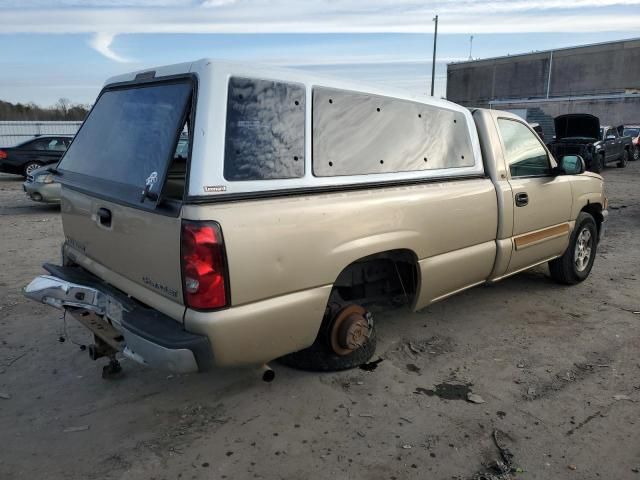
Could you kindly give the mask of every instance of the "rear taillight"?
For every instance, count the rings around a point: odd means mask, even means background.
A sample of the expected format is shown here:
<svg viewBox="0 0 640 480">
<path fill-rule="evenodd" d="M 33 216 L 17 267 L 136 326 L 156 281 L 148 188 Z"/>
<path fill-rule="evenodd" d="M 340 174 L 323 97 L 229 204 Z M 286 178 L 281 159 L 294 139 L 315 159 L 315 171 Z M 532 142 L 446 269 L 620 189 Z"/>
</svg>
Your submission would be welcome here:
<svg viewBox="0 0 640 480">
<path fill-rule="evenodd" d="M 2 150 L 0 150 L 0 160 L 2 159 L 6 159 L 8 155 L 6 151 Z"/>
<path fill-rule="evenodd" d="M 219 224 L 213 222 L 183 221 L 181 234 L 182 272 L 184 299 L 187 306 L 191 308 L 205 310 L 221 308 L 227 305 L 228 296 L 226 291 L 227 269 L 222 235 Z"/>
</svg>

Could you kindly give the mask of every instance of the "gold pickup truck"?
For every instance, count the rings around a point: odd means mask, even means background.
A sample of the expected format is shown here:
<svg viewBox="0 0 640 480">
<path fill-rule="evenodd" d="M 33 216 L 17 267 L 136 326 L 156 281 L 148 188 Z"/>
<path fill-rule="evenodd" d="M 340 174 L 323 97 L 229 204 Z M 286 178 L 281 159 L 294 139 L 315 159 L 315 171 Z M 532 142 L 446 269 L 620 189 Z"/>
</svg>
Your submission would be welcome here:
<svg viewBox="0 0 640 480">
<path fill-rule="evenodd" d="M 110 370 L 118 369 L 116 353 L 152 366 L 179 372 L 201 371 L 217 365 L 261 364 L 277 358 L 286 364 L 309 370 L 344 370 L 367 361 L 375 350 L 375 321 L 366 306 L 385 298 L 402 299 L 416 310 L 473 286 L 498 280 L 548 261 L 552 278 L 564 284 L 577 284 L 590 274 L 608 213 L 602 177 L 585 171 L 584 161 L 576 155 L 555 159 L 525 121 L 505 111 L 470 110 L 446 101 L 292 71 L 202 60 L 114 77 L 108 81 L 70 147 L 53 172 L 62 186 L 62 219 L 65 237 L 61 265 L 45 264 L 48 274 L 37 277 L 25 289 L 26 296 L 67 311 L 96 335 L 90 350 L 92 358 L 108 357 Z"/>
</svg>

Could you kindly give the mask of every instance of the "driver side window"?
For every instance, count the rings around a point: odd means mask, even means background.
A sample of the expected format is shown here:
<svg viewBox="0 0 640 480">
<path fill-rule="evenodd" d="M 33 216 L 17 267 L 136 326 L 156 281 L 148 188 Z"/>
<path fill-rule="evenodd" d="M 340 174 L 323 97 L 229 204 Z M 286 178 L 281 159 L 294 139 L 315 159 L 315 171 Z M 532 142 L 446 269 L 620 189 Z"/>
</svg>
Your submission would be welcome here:
<svg viewBox="0 0 640 480">
<path fill-rule="evenodd" d="M 551 174 L 551 165 L 547 152 L 538 139 L 525 125 L 515 120 L 500 118 L 498 121 L 498 126 L 503 140 L 507 162 L 510 170 L 511 177 L 547 176 Z"/>
</svg>

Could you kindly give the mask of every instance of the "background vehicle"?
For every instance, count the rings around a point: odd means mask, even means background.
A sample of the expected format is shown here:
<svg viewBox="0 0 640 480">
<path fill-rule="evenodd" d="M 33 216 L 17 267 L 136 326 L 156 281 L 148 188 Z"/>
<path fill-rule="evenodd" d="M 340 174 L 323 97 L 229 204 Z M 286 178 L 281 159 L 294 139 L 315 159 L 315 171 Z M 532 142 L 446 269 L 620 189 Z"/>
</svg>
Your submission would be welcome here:
<svg viewBox="0 0 640 480">
<path fill-rule="evenodd" d="M 59 204 L 61 196 L 61 185 L 54 180 L 54 176 L 49 167 L 45 167 L 43 168 L 37 169 L 28 174 L 26 180 L 23 184 L 23 187 L 28 196 L 34 201 L 46 203 Z"/>
<path fill-rule="evenodd" d="M 42 166 L 57 163 L 67 149 L 71 142 L 73 137 L 69 136 L 40 136 L 22 143 L 14 147 L 8 148 L 0 148 L 0 172 L 10 173 L 24 176 L 25 177 Z"/>
<path fill-rule="evenodd" d="M 416 310 L 473 286 L 498 280 L 547 261 L 553 278 L 568 285 L 584 280 L 591 270 L 607 213 L 601 176 L 585 172 L 582 158 L 568 155 L 557 162 L 523 119 L 507 112 L 469 109 L 431 97 L 419 98 L 383 88 L 321 78 L 302 72 L 274 70 L 204 60 L 111 78 L 57 169 L 62 186 L 62 218 L 65 236 L 62 265 L 45 265 L 50 275 L 38 277 L 25 289 L 26 296 L 67 310 L 96 335 L 91 358 L 109 356 L 114 370 L 116 351 L 145 363 L 177 371 L 203 370 L 215 365 L 259 364 L 279 357 L 287 364 L 306 369 L 327 370 L 349 368 L 368 360 L 376 347 L 375 323 L 366 305 L 381 298 L 400 298 Z M 188 159 L 174 155 L 183 130 L 190 131 Z"/>
<path fill-rule="evenodd" d="M 633 149 L 630 160 L 636 161 L 640 159 L 640 125 L 629 125 L 624 127 L 624 136 L 628 136 L 632 138 Z"/>
<path fill-rule="evenodd" d="M 539 123 L 530 123 L 531 128 L 535 131 L 543 142 L 545 141 L 544 131 Z"/>
<path fill-rule="evenodd" d="M 607 163 L 616 162 L 618 167 L 624 168 L 629 158 L 632 145 L 630 137 L 622 136 L 622 127 L 601 126 L 598 118 L 588 114 L 568 114 L 554 118 L 556 136 L 554 140 L 547 145 L 556 158 L 560 158 L 565 155 L 580 155 L 585 161 L 588 170 L 598 173 L 605 167 Z"/>
</svg>

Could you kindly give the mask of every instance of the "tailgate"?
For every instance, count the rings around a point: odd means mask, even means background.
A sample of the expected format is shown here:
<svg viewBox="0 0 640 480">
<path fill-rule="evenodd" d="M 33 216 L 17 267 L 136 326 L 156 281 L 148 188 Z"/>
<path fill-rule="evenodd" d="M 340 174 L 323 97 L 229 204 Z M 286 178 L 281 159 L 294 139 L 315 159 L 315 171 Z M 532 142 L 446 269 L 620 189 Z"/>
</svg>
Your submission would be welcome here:
<svg viewBox="0 0 640 480">
<path fill-rule="evenodd" d="M 94 107 L 58 166 L 59 179 L 62 184 L 62 220 L 66 242 L 76 262 L 126 293 L 155 308 L 170 310 L 177 321 L 182 319 L 183 305 L 180 244 L 181 221 L 180 216 L 186 172 L 185 148 L 180 149 L 181 134 L 189 124 L 194 85 L 190 76 L 182 78 L 121 84 L 103 89 Z M 172 308 L 160 308 L 168 299 L 173 304 Z M 172 172 L 170 180 L 165 183 L 170 167 Z"/>
<path fill-rule="evenodd" d="M 180 218 L 155 214 L 142 210 L 101 199 L 63 187 L 62 200 L 64 207 L 62 211 L 62 220 L 66 242 L 75 250 L 76 254 L 97 262 L 100 266 L 143 286 L 182 305 L 180 251 Z M 103 226 L 99 210 L 103 217 L 105 211 L 111 216 L 110 226 Z M 126 285 L 115 285 L 126 292 Z M 77 262 L 83 264 L 82 259 L 76 259 Z"/>
</svg>

